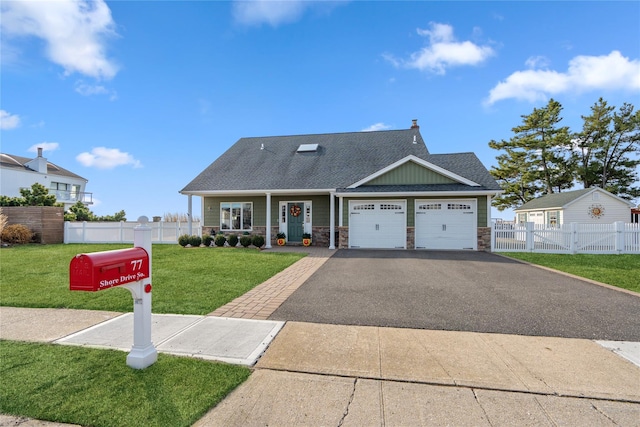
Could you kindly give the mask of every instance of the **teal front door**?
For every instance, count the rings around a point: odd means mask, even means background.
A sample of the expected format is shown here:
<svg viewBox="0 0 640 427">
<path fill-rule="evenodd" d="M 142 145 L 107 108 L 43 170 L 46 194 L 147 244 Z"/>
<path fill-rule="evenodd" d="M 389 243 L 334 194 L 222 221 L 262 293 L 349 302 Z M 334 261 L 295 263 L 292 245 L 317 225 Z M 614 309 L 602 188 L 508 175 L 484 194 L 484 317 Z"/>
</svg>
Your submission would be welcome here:
<svg viewBox="0 0 640 427">
<path fill-rule="evenodd" d="M 302 242 L 302 235 L 304 231 L 304 203 L 288 203 L 287 208 L 288 208 L 288 212 L 287 241 L 292 242 Z"/>
</svg>

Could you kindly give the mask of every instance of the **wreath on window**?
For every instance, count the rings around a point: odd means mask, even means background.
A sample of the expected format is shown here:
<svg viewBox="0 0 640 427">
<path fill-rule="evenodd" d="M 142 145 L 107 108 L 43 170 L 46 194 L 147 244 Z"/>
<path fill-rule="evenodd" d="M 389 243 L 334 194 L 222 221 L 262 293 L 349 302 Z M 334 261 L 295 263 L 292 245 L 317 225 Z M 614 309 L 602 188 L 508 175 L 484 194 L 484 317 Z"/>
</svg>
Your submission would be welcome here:
<svg viewBox="0 0 640 427">
<path fill-rule="evenodd" d="M 296 217 L 297 217 L 301 214 L 301 210 L 300 206 L 296 205 L 292 205 L 294 206 L 291 206 L 290 211 L 291 216 Z"/>
</svg>

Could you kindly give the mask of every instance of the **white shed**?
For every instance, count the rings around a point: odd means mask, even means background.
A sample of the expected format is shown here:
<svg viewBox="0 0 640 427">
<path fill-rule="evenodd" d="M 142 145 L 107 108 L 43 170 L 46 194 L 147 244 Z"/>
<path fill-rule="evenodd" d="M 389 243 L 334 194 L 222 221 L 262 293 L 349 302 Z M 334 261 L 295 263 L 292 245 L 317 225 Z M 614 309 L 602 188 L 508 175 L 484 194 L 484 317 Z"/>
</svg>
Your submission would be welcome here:
<svg viewBox="0 0 640 427">
<path fill-rule="evenodd" d="M 535 224 L 553 226 L 572 223 L 610 224 L 619 221 L 627 223 L 631 222 L 631 210 L 634 204 L 600 188 L 590 188 L 560 193 L 549 194 L 530 201 L 515 210 L 517 223 L 533 222 Z"/>
</svg>

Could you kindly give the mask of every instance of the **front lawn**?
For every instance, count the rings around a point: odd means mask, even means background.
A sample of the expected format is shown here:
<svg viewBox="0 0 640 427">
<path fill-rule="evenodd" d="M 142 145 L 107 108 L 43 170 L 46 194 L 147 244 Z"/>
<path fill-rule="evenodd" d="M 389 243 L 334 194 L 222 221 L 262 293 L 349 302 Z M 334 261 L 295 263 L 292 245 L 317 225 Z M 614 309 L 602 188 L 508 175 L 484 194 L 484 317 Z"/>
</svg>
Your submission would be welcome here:
<svg viewBox="0 0 640 427">
<path fill-rule="evenodd" d="M 499 254 L 529 262 L 600 282 L 640 293 L 640 255 L 627 254 L 619 255 L 603 255 L 581 254 L 572 255 L 566 254 L 555 254 L 512 252 Z"/>
<path fill-rule="evenodd" d="M 244 367 L 160 354 L 156 363 L 143 370 L 134 370 L 126 365 L 126 353 L 112 350 L 98 350 L 79 347 L 6 341 L 0 341 L 0 413 L 9 414 L 56 422 L 105 427 L 146 426 L 172 427 L 192 425 L 231 391 L 249 377 L 251 370 Z"/>
<path fill-rule="evenodd" d="M 153 288 L 152 311 L 156 313 L 190 314 L 204 315 L 229 302 L 291 265 L 306 255 L 298 253 L 279 253 L 240 248 L 185 248 L 177 245 L 152 245 L 152 282 Z M 120 287 L 97 292 L 69 291 L 69 263 L 76 254 L 133 247 L 129 245 L 71 244 L 61 245 L 26 245 L 0 249 L 0 305 L 17 307 L 86 309 L 125 312 L 132 311 L 133 304 L 130 292 Z"/>
</svg>

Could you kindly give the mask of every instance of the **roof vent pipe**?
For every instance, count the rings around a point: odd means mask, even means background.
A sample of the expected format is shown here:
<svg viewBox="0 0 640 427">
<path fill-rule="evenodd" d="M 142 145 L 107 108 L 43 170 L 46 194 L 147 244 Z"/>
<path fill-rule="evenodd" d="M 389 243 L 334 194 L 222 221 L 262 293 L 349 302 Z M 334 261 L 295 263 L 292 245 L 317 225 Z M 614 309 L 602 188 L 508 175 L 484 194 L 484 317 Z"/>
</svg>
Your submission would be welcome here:
<svg viewBox="0 0 640 427">
<path fill-rule="evenodd" d="M 417 144 L 417 138 L 415 134 L 413 137 L 413 144 Z"/>
<path fill-rule="evenodd" d="M 43 149 L 42 147 L 38 147 L 37 149 L 38 157 L 42 157 L 43 155 Z"/>
<path fill-rule="evenodd" d="M 262 143 L 260 149 L 260 150 L 264 150 L 264 143 Z"/>
</svg>

